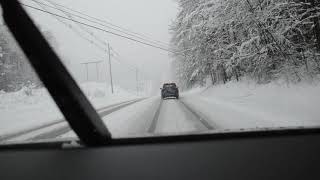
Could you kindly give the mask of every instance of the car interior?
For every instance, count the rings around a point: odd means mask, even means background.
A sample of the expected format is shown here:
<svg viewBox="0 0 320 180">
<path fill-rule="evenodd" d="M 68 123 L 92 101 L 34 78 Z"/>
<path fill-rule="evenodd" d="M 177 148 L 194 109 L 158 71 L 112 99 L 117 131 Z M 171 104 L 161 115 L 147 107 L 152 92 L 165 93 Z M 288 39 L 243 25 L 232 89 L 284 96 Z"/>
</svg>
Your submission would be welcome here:
<svg viewBox="0 0 320 180">
<path fill-rule="evenodd" d="M 0 0 L 4 21 L 27 57 L 67 121 L 79 139 L 25 142 L 14 144 L 0 144 L 0 180 L 14 180 L 27 179 L 34 180 L 73 179 L 77 180 L 100 179 L 221 179 L 225 180 L 232 179 L 316 179 L 320 178 L 319 170 L 320 156 L 320 128 L 314 127 L 279 128 L 262 130 L 252 130 L 206 133 L 184 134 L 122 138 L 114 138 L 84 94 L 66 69 L 60 59 L 44 37 L 33 21 L 17 0 Z"/>
</svg>

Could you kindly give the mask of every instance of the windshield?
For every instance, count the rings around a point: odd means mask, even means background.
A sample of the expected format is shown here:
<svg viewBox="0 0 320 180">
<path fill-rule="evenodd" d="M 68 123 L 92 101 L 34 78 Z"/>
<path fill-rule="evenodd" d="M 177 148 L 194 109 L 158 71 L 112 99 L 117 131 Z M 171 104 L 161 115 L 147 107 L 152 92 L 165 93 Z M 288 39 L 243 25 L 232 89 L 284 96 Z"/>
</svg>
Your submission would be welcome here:
<svg viewBox="0 0 320 180">
<path fill-rule="evenodd" d="M 67 69 L 96 110 L 114 138 L 128 137 L 227 132 L 233 131 L 270 130 L 282 128 L 301 128 L 318 127 L 320 123 L 320 95 L 320 2 L 312 0 L 281 0 L 277 1 L 265 0 L 143 0 L 129 1 L 119 0 L 99 1 L 77 0 L 19 0 L 51 46 L 59 56 Z M 77 138 L 41 81 L 30 65 L 28 59 L 12 36 L 6 24 L 1 19 L 0 35 L 0 143 L 46 141 Z"/>
<path fill-rule="evenodd" d="M 163 88 L 173 88 L 177 86 L 174 84 L 165 84 L 164 83 Z"/>
</svg>

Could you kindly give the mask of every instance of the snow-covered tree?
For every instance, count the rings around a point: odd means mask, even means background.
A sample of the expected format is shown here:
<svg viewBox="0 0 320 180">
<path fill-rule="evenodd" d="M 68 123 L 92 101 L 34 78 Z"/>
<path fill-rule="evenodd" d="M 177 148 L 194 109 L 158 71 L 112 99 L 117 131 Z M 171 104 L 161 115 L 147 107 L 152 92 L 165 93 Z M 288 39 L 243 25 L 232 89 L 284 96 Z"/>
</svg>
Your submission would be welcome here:
<svg viewBox="0 0 320 180">
<path fill-rule="evenodd" d="M 15 91 L 20 89 L 24 86 L 28 86 L 32 85 L 37 86 L 41 86 L 42 84 L 39 79 L 30 65 L 28 60 L 14 39 L 5 25 L 1 25 L 0 28 L 0 90 L 7 91 Z M 53 46 L 57 46 L 54 36 L 48 31 L 44 31 L 43 34 Z"/>
<path fill-rule="evenodd" d="M 238 79 L 243 76 L 251 77 L 260 83 L 265 83 L 275 79 L 284 77 L 289 81 L 299 81 L 319 74 L 320 27 L 319 23 L 320 11 L 320 3 L 315 0 L 201 0 L 178 0 L 181 9 L 171 28 L 172 34 L 172 49 L 178 53 L 174 54 L 177 75 L 181 82 L 190 86 L 196 83 L 202 83 L 207 77 L 211 78 L 213 83 L 218 82 L 225 82 L 233 78 Z"/>
</svg>

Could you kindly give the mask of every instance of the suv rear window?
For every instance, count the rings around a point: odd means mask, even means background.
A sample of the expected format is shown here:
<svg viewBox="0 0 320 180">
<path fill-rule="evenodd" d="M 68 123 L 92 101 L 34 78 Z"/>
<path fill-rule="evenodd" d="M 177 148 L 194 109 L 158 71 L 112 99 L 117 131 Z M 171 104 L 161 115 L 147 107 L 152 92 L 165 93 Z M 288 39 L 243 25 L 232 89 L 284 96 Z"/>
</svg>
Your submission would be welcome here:
<svg viewBox="0 0 320 180">
<path fill-rule="evenodd" d="M 173 84 L 165 84 L 164 83 L 163 88 L 176 87 L 176 84 L 172 83 Z"/>
</svg>

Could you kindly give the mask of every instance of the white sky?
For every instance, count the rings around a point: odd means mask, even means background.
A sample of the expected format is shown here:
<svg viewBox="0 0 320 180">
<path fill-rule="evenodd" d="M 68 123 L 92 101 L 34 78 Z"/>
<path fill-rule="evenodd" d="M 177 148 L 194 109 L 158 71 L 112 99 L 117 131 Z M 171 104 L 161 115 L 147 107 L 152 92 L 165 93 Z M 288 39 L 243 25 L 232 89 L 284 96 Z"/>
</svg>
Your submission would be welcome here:
<svg viewBox="0 0 320 180">
<path fill-rule="evenodd" d="M 51 0 L 57 3 L 87 14 L 91 16 L 106 20 L 115 24 L 131 30 L 135 32 L 144 34 L 156 40 L 168 43 L 170 39 L 169 26 L 174 19 L 178 10 L 175 0 Z M 80 64 L 81 62 L 103 60 L 100 67 L 99 73 L 101 80 L 105 80 L 107 72 L 106 68 L 107 54 L 98 49 L 93 45 L 82 39 L 67 27 L 49 15 L 39 12 L 33 10 L 29 10 L 30 14 L 43 29 L 51 31 L 57 40 L 59 53 L 62 58 L 70 62 L 69 68 L 79 81 L 85 81 L 86 75 L 84 66 Z M 153 80 L 156 86 L 160 86 L 159 82 L 168 68 L 170 60 L 168 52 L 150 47 L 120 38 L 113 35 L 88 28 L 102 40 L 109 42 L 112 47 L 120 54 L 122 60 L 137 67 L 144 72 L 139 74 L 140 78 Z M 135 72 L 129 69 L 125 66 L 113 61 L 115 84 L 131 89 L 135 88 Z M 95 66 L 89 66 L 89 80 L 96 80 Z M 20 1 L 33 6 L 40 7 L 30 0 L 22 0 Z M 45 0 L 37 0 L 45 3 Z M 58 11 L 52 10 L 54 12 L 60 14 Z M 81 34 L 86 34 L 83 30 Z"/>
</svg>

